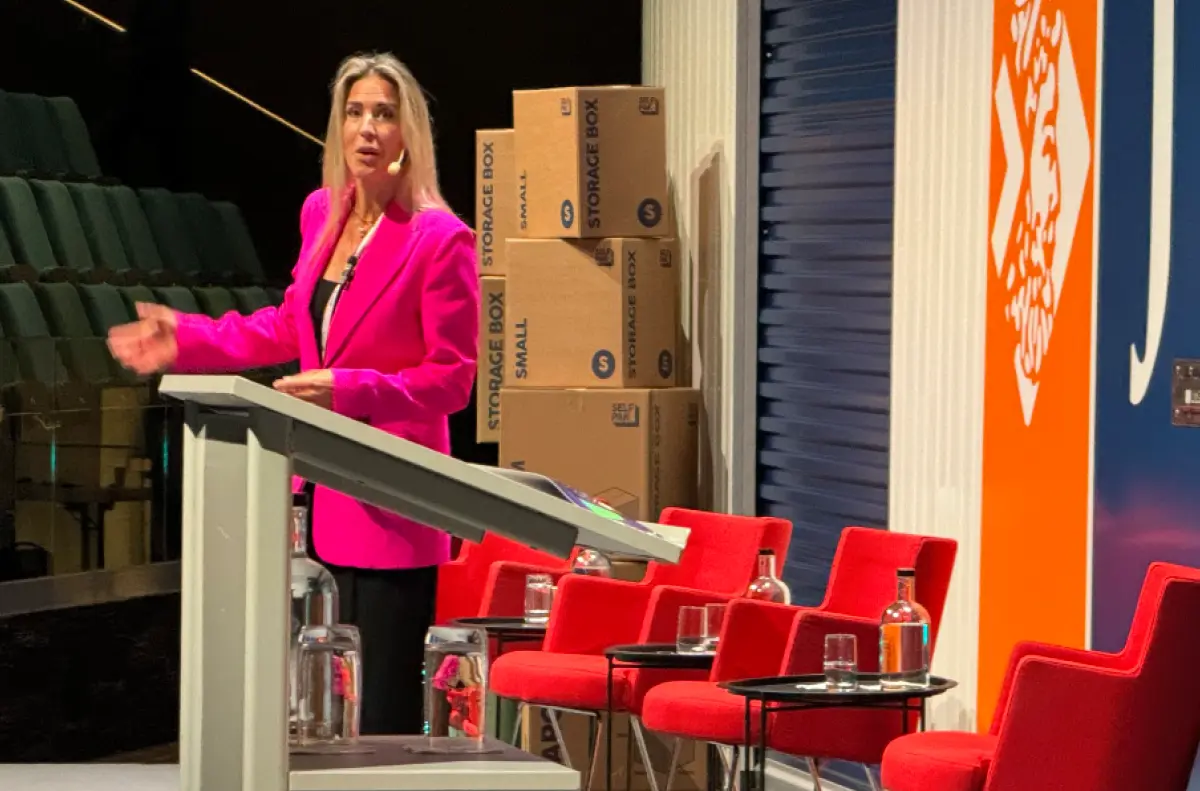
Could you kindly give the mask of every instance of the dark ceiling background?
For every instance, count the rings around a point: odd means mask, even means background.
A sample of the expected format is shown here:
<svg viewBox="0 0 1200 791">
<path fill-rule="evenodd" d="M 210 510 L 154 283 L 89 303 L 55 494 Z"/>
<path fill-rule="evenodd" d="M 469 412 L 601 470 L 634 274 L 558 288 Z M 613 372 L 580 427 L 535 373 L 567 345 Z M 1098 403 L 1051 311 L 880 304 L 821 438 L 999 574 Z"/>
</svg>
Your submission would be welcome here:
<svg viewBox="0 0 1200 791">
<path fill-rule="evenodd" d="M 641 0 L 607 0 L 601 3 L 566 3 L 556 0 L 402 2 L 283 0 L 80 0 L 128 30 L 119 34 L 62 0 L 5 0 L 0 6 L 0 89 L 73 96 L 81 106 L 105 171 L 135 186 L 163 186 L 236 201 L 243 209 L 267 269 L 282 276 L 291 270 L 296 252 L 298 212 L 305 195 L 319 184 L 319 146 L 188 73 L 195 66 L 314 135 L 322 137 L 328 114 L 328 84 L 341 58 L 360 50 L 390 50 L 406 62 L 427 90 L 434 118 L 443 191 L 454 210 L 473 223 L 474 129 L 510 126 L 512 89 L 641 81 Z M 479 461 L 494 461 L 494 446 L 474 446 L 472 411 L 455 420 L 455 455 Z"/>
</svg>

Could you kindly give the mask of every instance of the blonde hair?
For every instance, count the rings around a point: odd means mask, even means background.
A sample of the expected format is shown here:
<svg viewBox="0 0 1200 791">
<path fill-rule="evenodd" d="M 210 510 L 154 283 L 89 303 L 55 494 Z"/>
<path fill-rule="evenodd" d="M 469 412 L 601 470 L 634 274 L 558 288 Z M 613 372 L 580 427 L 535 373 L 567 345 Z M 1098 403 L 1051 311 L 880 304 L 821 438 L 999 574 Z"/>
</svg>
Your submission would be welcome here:
<svg viewBox="0 0 1200 791">
<path fill-rule="evenodd" d="M 343 214 L 349 197 L 347 164 L 344 157 L 343 134 L 347 99 L 352 85 L 362 78 L 373 75 L 381 77 L 393 85 L 398 95 L 398 116 L 406 153 L 397 200 L 408 210 L 414 213 L 426 209 L 449 209 L 439 189 L 431 118 L 423 91 L 407 67 L 391 53 L 364 53 L 350 56 L 341 63 L 331 86 L 331 107 L 323 154 L 323 186 L 329 189 L 331 202 L 329 221 L 336 224 Z"/>
</svg>

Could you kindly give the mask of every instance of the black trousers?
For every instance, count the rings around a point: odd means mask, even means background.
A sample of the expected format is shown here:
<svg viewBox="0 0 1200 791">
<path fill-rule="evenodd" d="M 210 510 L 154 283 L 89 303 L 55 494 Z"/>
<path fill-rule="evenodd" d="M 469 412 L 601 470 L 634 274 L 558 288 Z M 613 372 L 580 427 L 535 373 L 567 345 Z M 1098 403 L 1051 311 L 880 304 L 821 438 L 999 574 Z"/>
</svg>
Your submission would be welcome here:
<svg viewBox="0 0 1200 791">
<path fill-rule="evenodd" d="M 421 734 L 424 726 L 424 638 L 434 619 L 437 582 L 437 566 L 406 569 L 366 569 L 336 566 L 325 562 L 315 554 L 310 517 L 308 548 L 310 556 L 330 569 L 338 586 L 341 622 L 356 626 L 360 633 L 363 651 L 363 683 L 361 732 L 365 735 Z"/>
</svg>

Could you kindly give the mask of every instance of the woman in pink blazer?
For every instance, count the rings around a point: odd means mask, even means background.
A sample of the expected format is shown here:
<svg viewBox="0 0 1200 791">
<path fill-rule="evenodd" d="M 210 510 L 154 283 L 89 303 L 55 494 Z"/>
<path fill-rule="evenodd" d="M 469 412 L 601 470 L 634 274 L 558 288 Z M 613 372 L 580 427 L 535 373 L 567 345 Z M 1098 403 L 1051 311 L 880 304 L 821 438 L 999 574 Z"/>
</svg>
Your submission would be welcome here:
<svg viewBox="0 0 1200 791">
<path fill-rule="evenodd" d="M 330 120 L 325 142 L 323 188 L 307 197 L 299 216 L 303 244 L 282 304 L 245 316 L 231 313 L 218 320 L 151 305 L 138 305 L 139 322 L 112 329 L 109 345 L 118 361 L 143 375 L 166 370 L 197 373 L 257 368 L 300 359 L 301 373 L 275 382 L 275 388 L 441 452 L 449 452 L 448 416 L 468 405 L 477 351 L 479 297 L 473 234 L 448 208 L 440 195 L 428 109 L 421 90 L 408 70 L 390 54 L 351 57 L 342 64 L 333 83 Z M 423 636 L 433 619 L 437 566 L 448 559 L 450 536 L 328 490 L 315 488 L 309 550 L 333 571 L 340 589 L 341 621 L 359 626 L 364 646 L 363 733 L 420 733 L 423 722 Z"/>
</svg>

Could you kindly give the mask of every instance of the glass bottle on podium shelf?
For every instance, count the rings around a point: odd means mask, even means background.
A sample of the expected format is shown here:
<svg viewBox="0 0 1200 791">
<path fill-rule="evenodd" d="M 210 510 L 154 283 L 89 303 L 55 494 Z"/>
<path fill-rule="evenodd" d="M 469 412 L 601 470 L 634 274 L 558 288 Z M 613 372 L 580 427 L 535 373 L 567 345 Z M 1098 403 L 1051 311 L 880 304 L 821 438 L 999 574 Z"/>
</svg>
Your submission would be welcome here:
<svg viewBox="0 0 1200 791">
<path fill-rule="evenodd" d="M 490 751 L 484 740 L 485 735 L 488 667 L 487 655 L 488 637 L 482 629 L 459 627 L 434 626 L 428 630 L 425 642 L 425 742 L 417 751 L 428 753 L 477 753 Z"/>
<path fill-rule="evenodd" d="M 773 550 L 764 548 L 759 550 L 758 559 L 758 575 L 750 585 L 744 598 L 783 604 L 790 604 L 791 599 L 790 588 L 776 575 L 776 558 Z"/>
<path fill-rule="evenodd" d="M 880 685 L 888 689 L 898 689 L 927 686 L 929 678 L 929 633 L 930 621 L 928 613 L 915 599 L 915 570 L 910 568 L 897 570 L 898 599 L 888 606 L 881 616 L 880 639 Z"/>
<path fill-rule="evenodd" d="M 309 511 L 305 495 L 298 493 L 293 496 L 290 531 L 292 551 L 290 565 L 291 621 L 289 655 L 289 733 L 296 737 L 298 698 L 296 664 L 298 641 L 303 630 L 313 626 L 331 626 L 337 621 L 339 609 L 338 589 L 333 575 L 322 565 L 309 557 L 307 550 L 307 534 Z"/>
</svg>

